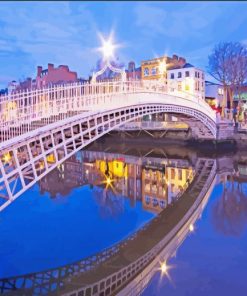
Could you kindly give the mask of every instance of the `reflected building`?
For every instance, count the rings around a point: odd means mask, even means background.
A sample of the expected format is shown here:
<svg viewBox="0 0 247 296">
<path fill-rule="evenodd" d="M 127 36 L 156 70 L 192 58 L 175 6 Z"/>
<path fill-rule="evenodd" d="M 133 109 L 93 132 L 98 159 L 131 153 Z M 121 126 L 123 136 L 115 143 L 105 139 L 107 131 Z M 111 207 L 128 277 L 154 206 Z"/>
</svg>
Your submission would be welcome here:
<svg viewBox="0 0 247 296">
<path fill-rule="evenodd" d="M 158 166 L 160 167 L 148 166 L 146 165 L 142 170 L 142 199 L 143 205 L 145 209 L 149 209 L 153 211 L 158 213 L 164 209 L 167 205 L 171 203 L 175 200 L 179 193 L 183 191 L 186 184 L 192 180 L 194 175 L 192 167 L 185 168 L 181 167 Z"/>
<path fill-rule="evenodd" d="M 99 196 L 93 195 L 99 204 L 102 215 L 118 216 L 123 209 L 122 204 L 126 196 L 134 201 L 140 200 L 144 208 L 157 214 L 155 218 L 150 221 L 122 241 L 98 253 L 70 264 L 47 271 L 0 280 L 0 286 L 2 291 L 17 289 L 26 294 L 33 291 L 38 291 L 38 295 L 46 295 L 50 292 L 56 295 L 115 295 L 121 291 L 125 295 L 140 295 L 162 262 L 166 262 L 176 251 L 191 230 L 190 226 L 194 224 L 201 214 L 215 185 L 216 175 L 216 160 L 198 158 L 195 165 L 184 159 L 132 156 L 115 153 L 81 151 L 66 161 L 49 175 L 49 178 L 42 179 L 40 185 L 54 196 L 54 192 L 61 193 L 67 190 L 72 190 L 76 187 L 88 184 L 93 185 L 93 191 Z M 106 178 L 111 179 L 113 189 L 107 189 Z"/>
<path fill-rule="evenodd" d="M 174 160 L 168 163 L 158 159 L 150 157 L 127 156 L 122 154 L 98 152 L 85 150 L 87 151 L 81 151 L 67 160 L 54 171 L 40 181 L 41 192 L 45 191 L 50 192 L 53 198 L 58 194 L 65 195 L 74 188 L 89 184 L 91 187 L 105 187 L 107 178 L 110 178 L 112 185 L 109 189 L 116 195 L 129 198 L 132 206 L 134 206 L 136 201 L 141 201 L 144 209 L 155 213 L 159 213 L 170 204 L 174 202 L 180 193 L 184 191 L 188 182 L 191 182 L 194 176 L 194 170 L 191 164 Z M 103 191 L 97 191 L 97 197 L 100 193 L 105 201 L 108 195 Z"/>
</svg>

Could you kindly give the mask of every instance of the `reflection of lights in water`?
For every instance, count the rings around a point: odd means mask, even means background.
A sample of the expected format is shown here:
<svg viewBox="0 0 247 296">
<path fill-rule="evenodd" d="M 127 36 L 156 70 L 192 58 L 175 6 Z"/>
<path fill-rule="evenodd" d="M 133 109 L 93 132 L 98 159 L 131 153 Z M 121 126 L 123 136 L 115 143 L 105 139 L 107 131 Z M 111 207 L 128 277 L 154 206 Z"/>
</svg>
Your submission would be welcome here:
<svg viewBox="0 0 247 296">
<path fill-rule="evenodd" d="M 42 161 L 39 165 L 39 169 L 42 170 L 44 169 L 44 163 Z"/>
<path fill-rule="evenodd" d="M 194 225 L 192 224 L 190 224 L 189 228 L 190 232 L 193 232 L 194 230 Z"/>
<path fill-rule="evenodd" d="M 85 172 L 88 176 L 89 171 L 87 170 Z"/>
<path fill-rule="evenodd" d="M 112 181 L 110 178 L 107 178 L 106 181 L 107 185 L 110 185 Z"/>
<path fill-rule="evenodd" d="M 160 281 L 164 275 L 165 276 L 166 276 L 169 281 L 169 282 L 173 284 L 172 280 L 169 274 L 169 270 L 175 266 L 169 265 L 168 265 L 166 261 L 164 261 L 159 263 L 160 264 L 160 268 L 159 269 L 161 272 L 161 276 Z"/>
<path fill-rule="evenodd" d="M 167 266 L 166 262 L 163 262 L 161 265 L 160 269 L 162 273 L 163 274 L 167 274 L 168 270 L 168 266 Z"/>
<path fill-rule="evenodd" d="M 2 159 L 4 162 L 4 163 L 8 163 L 10 161 L 11 157 L 9 153 L 8 153 L 4 154 L 4 155 Z"/>
</svg>

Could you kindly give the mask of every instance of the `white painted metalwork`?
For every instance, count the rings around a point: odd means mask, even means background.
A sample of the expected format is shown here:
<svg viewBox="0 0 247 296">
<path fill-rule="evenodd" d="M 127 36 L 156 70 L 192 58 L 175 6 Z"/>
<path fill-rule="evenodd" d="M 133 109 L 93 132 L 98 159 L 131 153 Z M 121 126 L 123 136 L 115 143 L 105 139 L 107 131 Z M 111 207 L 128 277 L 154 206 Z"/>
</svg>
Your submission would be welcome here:
<svg viewBox="0 0 247 296">
<path fill-rule="evenodd" d="M 0 97 L 0 129 L 2 141 L 0 145 L 0 211 L 58 165 L 85 146 L 112 130 L 126 123 L 150 114 L 165 112 L 166 113 L 180 113 L 196 119 L 201 122 L 207 131 L 206 138 L 216 139 L 218 133 L 216 115 L 206 102 L 183 93 L 179 97 L 166 93 L 163 85 L 156 81 L 107 81 L 109 82 L 85 83 L 78 83 L 13 94 L 9 96 Z"/>
<path fill-rule="evenodd" d="M 1 142 L 29 132 L 42 126 L 58 121 L 62 122 L 66 118 L 74 116 L 76 114 L 96 110 L 106 110 L 133 105 L 141 104 L 158 103 L 169 104 L 175 108 L 174 111 L 183 113 L 201 119 L 207 127 L 206 118 L 211 122 L 210 127 L 213 133 L 216 134 L 216 114 L 204 100 L 201 100 L 183 92 L 174 94 L 170 94 L 165 91 L 164 85 L 157 81 L 115 81 L 87 83 L 78 83 L 55 86 L 47 88 L 17 93 L 0 97 L 0 122 Z M 182 108 L 190 109 L 190 113 Z M 170 112 L 173 110 L 171 106 Z"/>
</svg>

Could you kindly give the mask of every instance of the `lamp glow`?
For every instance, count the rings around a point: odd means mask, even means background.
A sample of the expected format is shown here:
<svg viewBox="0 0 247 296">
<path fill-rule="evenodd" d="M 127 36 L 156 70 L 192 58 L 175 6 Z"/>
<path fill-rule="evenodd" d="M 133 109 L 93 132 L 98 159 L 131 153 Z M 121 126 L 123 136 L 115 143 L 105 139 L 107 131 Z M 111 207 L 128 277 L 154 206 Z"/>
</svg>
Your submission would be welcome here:
<svg viewBox="0 0 247 296">
<path fill-rule="evenodd" d="M 102 47 L 102 49 L 103 55 L 105 59 L 109 59 L 109 58 L 113 57 L 114 53 L 114 47 L 110 40 L 106 41 L 105 41 Z"/>
<path fill-rule="evenodd" d="M 3 158 L 2 158 L 4 162 L 4 163 L 8 163 L 10 161 L 11 157 L 9 153 L 5 153 L 7 154 L 4 154 Z"/>
<path fill-rule="evenodd" d="M 194 225 L 192 224 L 190 224 L 189 228 L 190 232 L 193 232 L 194 230 Z"/>
<path fill-rule="evenodd" d="M 110 185 L 112 181 L 110 178 L 107 178 L 106 182 L 108 186 L 109 185 Z"/>
<path fill-rule="evenodd" d="M 162 76 L 166 71 L 166 63 L 164 61 L 160 61 L 159 66 L 159 72 Z"/>
<path fill-rule="evenodd" d="M 103 55 L 104 60 L 108 61 L 112 58 L 114 58 L 114 50 L 119 46 L 115 44 L 114 45 L 113 38 L 112 33 L 111 33 L 108 39 L 104 39 L 104 38 L 101 34 L 100 37 L 102 45 L 99 49 L 99 51 L 101 51 Z"/>
<path fill-rule="evenodd" d="M 166 262 L 163 262 L 161 265 L 161 269 L 160 267 L 162 274 L 167 274 L 168 270 L 168 266 L 167 266 Z"/>
</svg>

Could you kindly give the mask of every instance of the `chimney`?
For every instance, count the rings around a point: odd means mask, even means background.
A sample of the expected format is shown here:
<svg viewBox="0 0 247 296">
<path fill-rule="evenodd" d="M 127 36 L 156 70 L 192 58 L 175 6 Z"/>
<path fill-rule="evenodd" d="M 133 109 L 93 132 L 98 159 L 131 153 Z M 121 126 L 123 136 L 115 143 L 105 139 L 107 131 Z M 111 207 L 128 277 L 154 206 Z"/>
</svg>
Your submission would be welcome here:
<svg viewBox="0 0 247 296">
<path fill-rule="evenodd" d="M 173 56 L 173 60 L 178 60 L 178 56 L 174 54 Z"/>
<path fill-rule="evenodd" d="M 184 66 L 186 63 L 186 59 L 185 59 L 181 57 L 179 57 L 179 64 L 180 66 Z"/>
<path fill-rule="evenodd" d="M 48 72 L 49 72 L 54 69 L 54 64 L 48 63 Z"/>
<path fill-rule="evenodd" d="M 37 69 L 37 77 L 40 77 L 42 70 L 42 66 L 38 66 Z"/>
</svg>

